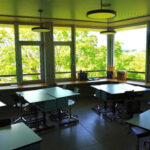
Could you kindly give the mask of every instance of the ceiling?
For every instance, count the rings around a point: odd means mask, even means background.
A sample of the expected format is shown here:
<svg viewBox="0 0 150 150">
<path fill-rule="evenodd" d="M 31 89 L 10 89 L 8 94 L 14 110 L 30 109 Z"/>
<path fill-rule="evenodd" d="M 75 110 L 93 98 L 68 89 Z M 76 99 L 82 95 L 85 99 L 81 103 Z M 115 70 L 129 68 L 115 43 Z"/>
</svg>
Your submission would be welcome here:
<svg viewBox="0 0 150 150">
<path fill-rule="evenodd" d="M 1 4 L 0 5 L 0 15 L 13 16 L 35 17 L 39 17 L 38 9 L 43 9 L 42 19 L 43 18 L 53 18 L 60 19 L 75 20 L 90 21 L 101 22 L 105 22 L 108 20 L 95 20 L 87 18 L 86 13 L 91 10 L 98 9 L 100 8 L 100 0 L 0 0 Z M 117 12 L 117 16 L 113 19 L 109 19 L 110 22 L 122 21 L 123 20 L 142 17 L 150 15 L 150 0 L 103 0 L 103 4 L 111 4 L 111 6 L 107 7 L 102 7 L 105 9 L 112 9 L 116 11 Z"/>
</svg>

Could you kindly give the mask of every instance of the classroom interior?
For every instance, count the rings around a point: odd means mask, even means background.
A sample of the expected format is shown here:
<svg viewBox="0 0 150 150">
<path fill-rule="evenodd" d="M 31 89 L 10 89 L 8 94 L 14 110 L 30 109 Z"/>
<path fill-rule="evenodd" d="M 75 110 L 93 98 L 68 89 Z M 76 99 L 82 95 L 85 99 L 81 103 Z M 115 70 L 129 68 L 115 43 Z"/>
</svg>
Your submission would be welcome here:
<svg viewBox="0 0 150 150">
<path fill-rule="evenodd" d="M 85 1 L 73 0 L 34 0 L 26 1 L 2 0 L 0 9 L 0 81 L 0 150 L 6 150 L 3 135 L 5 130 L 13 129 L 13 125 L 23 123 L 32 131 L 37 141 L 26 145 L 26 138 L 21 141 L 9 139 L 15 143 L 20 146 L 14 148 L 8 147 L 8 149 L 37 150 L 82 150 L 146 150 L 150 149 L 150 137 L 149 118 L 146 116 L 150 107 L 150 22 L 150 1 L 147 0 L 143 1 L 138 0 L 134 1 L 104 0 Z M 111 18 L 102 18 L 95 19 L 89 17 L 88 14 L 96 10 L 106 10 L 115 16 Z M 144 122 L 145 126 L 140 126 L 135 120 L 127 121 L 140 116 L 141 118 L 145 115 Z M 68 118 L 66 124 L 62 121 Z M 35 32 L 36 27 L 41 30 Z M 47 122 L 48 128 L 44 126 Z M 50 98 L 52 102 L 47 102 Z M 17 139 L 17 134 L 13 137 Z M 23 143 L 23 147 L 18 144 Z M 3 141 L 4 148 L 1 146 Z M 7 129 L 8 125 L 12 127 Z M 132 102 L 133 98 L 136 101 Z M 40 144 L 35 146 L 36 143 Z"/>
</svg>

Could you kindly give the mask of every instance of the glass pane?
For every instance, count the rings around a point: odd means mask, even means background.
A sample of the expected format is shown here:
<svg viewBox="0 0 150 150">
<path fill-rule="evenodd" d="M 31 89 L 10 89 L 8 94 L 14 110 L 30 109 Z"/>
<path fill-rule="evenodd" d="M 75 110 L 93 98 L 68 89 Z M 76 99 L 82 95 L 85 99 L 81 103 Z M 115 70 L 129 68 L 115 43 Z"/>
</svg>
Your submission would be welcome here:
<svg viewBox="0 0 150 150">
<path fill-rule="evenodd" d="M 26 81 L 36 80 L 40 80 L 41 79 L 40 75 L 36 75 L 32 74 L 33 75 L 25 75 L 23 76 L 23 80 Z"/>
<path fill-rule="evenodd" d="M 79 70 L 86 71 L 91 71 L 102 70 L 106 70 L 107 47 L 106 46 L 107 42 L 107 38 L 106 35 L 103 35 L 98 31 L 87 30 L 77 29 L 76 34 L 76 67 L 77 71 L 81 71 Z M 99 73 L 96 72 L 92 73 L 88 73 L 88 77 L 102 77 L 106 75 L 106 74 L 101 72 Z"/>
<path fill-rule="evenodd" d="M 40 41 L 40 33 L 37 32 L 33 32 L 32 29 L 34 27 L 38 27 L 38 26 L 24 25 L 19 25 L 19 40 L 22 41 Z"/>
<path fill-rule="evenodd" d="M 144 81 L 145 77 L 145 74 L 141 73 L 129 73 L 131 72 L 127 73 L 128 78 L 133 79 L 143 79 Z"/>
<path fill-rule="evenodd" d="M 115 36 L 115 64 L 116 70 L 136 71 L 139 72 L 145 72 L 146 54 L 146 28 L 138 28 L 140 29 L 135 29 L 122 31 L 118 32 L 117 33 Z M 145 80 L 145 74 L 137 73 L 128 73 L 128 78 Z"/>
<path fill-rule="evenodd" d="M 70 58 L 71 53 L 70 55 L 71 49 L 70 51 L 70 46 L 55 46 L 55 64 L 56 78 L 70 78 L 71 76 L 71 56 Z M 70 72 L 70 73 L 64 73 L 66 72 Z M 60 72 L 64 72 L 63 74 Z M 58 73 L 60 74 L 57 74 Z"/>
<path fill-rule="evenodd" d="M 88 72 L 88 77 L 106 77 L 106 71 L 102 71 L 100 72 Z"/>
<path fill-rule="evenodd" d="M 71 41 L 71 28 L 69 27 L 54 27 L 54 33 L 53 31 L 54 41 Z"/>
<path fill-rule="evenodd" d="M 8 25 L 0 24 L 0 75 L 5 75 L 2 77 L 0 77 L 0 83 L 15 83 L 17 82 L 17 78 L 15 77 L 11 77 L 11 76 L 9 77 L 8 75 L 16 75 L 16 68 L 15 51 L 15 43 L 14 30 L 14 26 L 12 25 Z M 4 77 L 6 74 L 7 76 L 8 77 Z"/>
<path fill-rule="evenodd" d="M 38 46 L 21 46 L 22 58 L 22 65 L 23 75 L 23 79 L 24 81 L 29 80 L 40 80 L 41 78 L 38 74 L 40 73 L 40 47 Z M 23 74 L 33 74 L 31 75 L 25 75 Z M 36 74 L 38 75 L 34 75 L 35 74 Z"/>
<path fill-rule="evenodd" d="M 61 73 L 56 73 L 56 77 L 57 79 L 66 78 L 71 78 L 71 73 L 63 73 L 59 74 Z"/>
</svg>

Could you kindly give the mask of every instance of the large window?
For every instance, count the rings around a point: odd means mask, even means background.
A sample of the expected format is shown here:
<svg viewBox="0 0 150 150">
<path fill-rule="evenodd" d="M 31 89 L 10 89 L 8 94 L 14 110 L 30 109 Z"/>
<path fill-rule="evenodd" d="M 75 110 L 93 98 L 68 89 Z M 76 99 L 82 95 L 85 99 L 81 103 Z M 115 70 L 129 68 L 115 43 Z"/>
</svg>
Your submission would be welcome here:
<svg viewBox="0 0 150 150">
<path fill-rule="evenodd" d="M 70 52 L 71 52 L 70 46 L 55 46 L 55 71 L 57 72 L 56 77 L 57 78 L 71 78 L 71 56 Z"/>
<path fill-rule="evenodd" d="M 23 77 L 23 81 L 32 80 L 39 80 L 41 79 L 40 72 L 40 47 L 38 46 L 29 46 L 23 45 L 22 47 L 21 45 L 22 61 L 22 65 Z"/>
<path fill-rule="evenodd" d="M 146 27 L 142 28 L 136 29 L 121 31 L 117 32 L 117 33 L 115 36 L 115 64 L 116 70 L 126 70 L 128 73 L 128 78 L 145 80 L 145 72 L 146 54 Z"/>
<path fill-rule="evenodd" d="M 56 79 L 65 78 L 71 78 L 71 27 L 54 27 L 54 42 L 55 58 L 55 75 Z"/>
<path fill-rule="evenodd" d="M 28 81 L 41 80 L 41 58 L 40 60 L 41 52 L 41 44 L 40 40 L 41 38 L 40 33 L 31 31 L 33 30 L 31 29 L 36 26 L 28 25 L 19 25 L 19 41 L 21 53 L 22 67 L 22 80 L 24 81 Z"/>
<path fill-rule="evenodd" d="M 14 26 L 12 25 L 6 25 L 0 24 L 0 83 L 16 83 L 17 81 L 16 72 L 16 68 L 15 51 L 15 41 L 14 30 Z"/>
<path fill-rule="evenodd" d="M 107 54 L 106 43 L 107 45 L 106 35 L 102 35 L 99 31 L 92 31 L 92 29 L 85 29 L 77 28 L 76 33 L 76 70 L 78 71 L 82 70 L 83 71 L 87 71 L 88 75 L 88 77 L 106 77 L 106 60 Z"/>
<path fill-rule="evenodd" d="M 16 28 L 14 25 L 10 24 L 0 24 L 0 75 L 0 84 L 17 83 L 21 83 L 24 81 L 30 81 L 41 80 L 41 66 L 42 68 L 41 59 L 41 37 L 40 33 L 32 32 L 33 25 L 16 25 Z M 14 36 L 17 35 L 16 37 Z"/>
</svg>

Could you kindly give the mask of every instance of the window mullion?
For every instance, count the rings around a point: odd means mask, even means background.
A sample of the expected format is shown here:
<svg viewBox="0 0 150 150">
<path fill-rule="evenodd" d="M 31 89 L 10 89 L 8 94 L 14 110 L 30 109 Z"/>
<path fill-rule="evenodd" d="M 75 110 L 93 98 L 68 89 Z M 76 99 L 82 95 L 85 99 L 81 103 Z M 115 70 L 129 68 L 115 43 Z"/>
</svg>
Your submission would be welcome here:
<svg viewBox="0 0 150 150">
<path fill-rule="evenodd" d="M 18 85 L 22 83 L 22 67 L 21 52 L 21 47 L 19 43 L 19 33 L 18 24 L 15 24 L 15 46 L 16 60 L 16 67 L 17 81 Z"/>
</svg>

